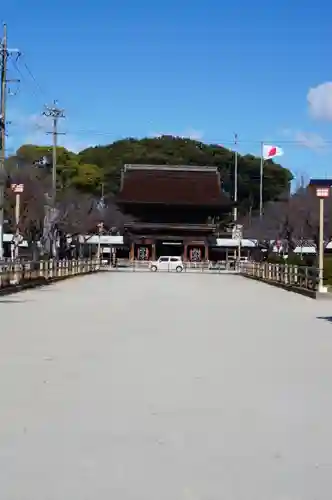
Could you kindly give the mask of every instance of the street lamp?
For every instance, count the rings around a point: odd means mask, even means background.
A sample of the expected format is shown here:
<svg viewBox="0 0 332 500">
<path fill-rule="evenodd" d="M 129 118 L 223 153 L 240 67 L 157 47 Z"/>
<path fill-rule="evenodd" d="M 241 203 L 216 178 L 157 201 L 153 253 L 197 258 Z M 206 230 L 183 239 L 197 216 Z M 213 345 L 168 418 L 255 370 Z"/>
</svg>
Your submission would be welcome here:
<svg viewBox="0 0 332 500">
<path fill-rule="evenodd" d="M 16 227 L 15 234 L 15 238 L 14 257 L 18 260 L 19 254 L 20 232 L 19 223 L 20 225 L 20 207 L 21 195 L 24 191 L 24 184 L 11 184 L 11 188 L 13 192 L 14 194 L 15 192 L 15 221 Z"/>
<path fill-rule="evenodd" d="M 327 293 L 327 288 L 323 285 L 324 271 L 324 203 L 325 199 L 329 197 L 332 184 L 332 179 L 311 179 L 308 187 L 315 189 L 316 196 L 319 198 L 319 247 L 318 251 L 319 259 L 319 272 L 318 293 Z"/>
<path fill-rule="evenodd" d="M 241 254 L 241 243 L 243 236 L 243 226 L 238 224 L 235 224 L 232 230 L 232 238 L 233 240 L 237 240 L 238 244 L 237 251 L 236 261 L 240 262 Z"/>
<path fill-rule="evenodd" d="M 104 223 L 102 222 L 101 222 L 97 225 L 98 229 L 98 243 L 97 256 L 100 261 L 101 258 L 101 238 L 103 231 L 104 227 Z"/>
</svg>

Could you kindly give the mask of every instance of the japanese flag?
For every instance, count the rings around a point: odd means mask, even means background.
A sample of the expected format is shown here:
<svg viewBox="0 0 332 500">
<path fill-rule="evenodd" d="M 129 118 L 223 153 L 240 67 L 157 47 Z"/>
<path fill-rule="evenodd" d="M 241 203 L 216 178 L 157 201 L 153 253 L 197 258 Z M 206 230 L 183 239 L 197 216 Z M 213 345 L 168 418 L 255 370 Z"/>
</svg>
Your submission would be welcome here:
<svg viewBox="0 0 332 500">
<path fill-rule="evenodd" d="M 282 149 L 276 146 L 270 145 L 263 145 L 263 158 L 266 159 L 271 159 L 275 157 L 282 156 L 284 153 Z"/>
</svg>

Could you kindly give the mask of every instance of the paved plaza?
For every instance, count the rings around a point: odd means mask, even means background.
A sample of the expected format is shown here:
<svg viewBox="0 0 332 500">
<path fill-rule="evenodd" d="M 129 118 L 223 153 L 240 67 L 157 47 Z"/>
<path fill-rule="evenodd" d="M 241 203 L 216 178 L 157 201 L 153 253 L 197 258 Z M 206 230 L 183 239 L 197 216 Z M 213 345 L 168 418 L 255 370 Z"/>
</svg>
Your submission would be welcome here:
<svg viewBox="0 0 332 500">
<path fill-rule="evenodd" d="M 107 272 L 0 298 L 0 498 L 4 500 L 330 500 L 332 492 L 332 322 L 325 318 L 332 317 L 332 301 L 317 301 L 234 275 Z"/>
</svg>

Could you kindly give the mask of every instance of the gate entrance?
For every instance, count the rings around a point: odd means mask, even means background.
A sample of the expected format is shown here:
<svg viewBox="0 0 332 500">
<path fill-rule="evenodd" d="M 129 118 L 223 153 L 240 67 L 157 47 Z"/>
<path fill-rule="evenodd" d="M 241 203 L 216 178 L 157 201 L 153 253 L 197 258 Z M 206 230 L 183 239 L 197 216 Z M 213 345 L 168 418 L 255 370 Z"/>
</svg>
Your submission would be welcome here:
<svg viewBox="0 0 332 500">
<path fill-rule="evenodd" d="M 157 240 L 156 245 L 156 257 L 157 259 L 162 256 L 173 256 L 182 257 L 184 252 L 184 246 L 182 241 L 167 241 Z"/>
</svg>

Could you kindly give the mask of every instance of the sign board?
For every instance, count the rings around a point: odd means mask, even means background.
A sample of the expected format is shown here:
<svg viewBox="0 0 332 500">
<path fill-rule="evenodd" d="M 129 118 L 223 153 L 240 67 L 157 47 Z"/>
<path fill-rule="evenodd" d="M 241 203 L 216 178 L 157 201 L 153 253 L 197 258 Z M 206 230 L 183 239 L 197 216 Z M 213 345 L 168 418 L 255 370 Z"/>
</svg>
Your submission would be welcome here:
<svg viewBox="0 0 332 500">
<path fill-rule="evenodd" d="M 22 243 L 24 239 L 22 235 L 18 234 L 17 234 L 13 236 L 13 240 L 12 241 L 17 243 L 15 244 L 19 244 Z"/>
<path fill-rule="evenodd" d="M 24 185 L 22 184 L 11 184 L 11 188 L 14 193 L 17 194 L 23 193 L 24 189 Z"/>
<path fill-rule="evenodd" d="M 330 197 L 329 196 L 330 188 L 328 187 L 317 187 L 316 189 L 316 193 L 317 197 L 324 198 Z"/>
<path fill-rule="evenodd" d="M 235 225 L 232 230 L 232 239 L 236 239 L 238 240 L 243 238 L 243 225 Z"/>
</svg>

